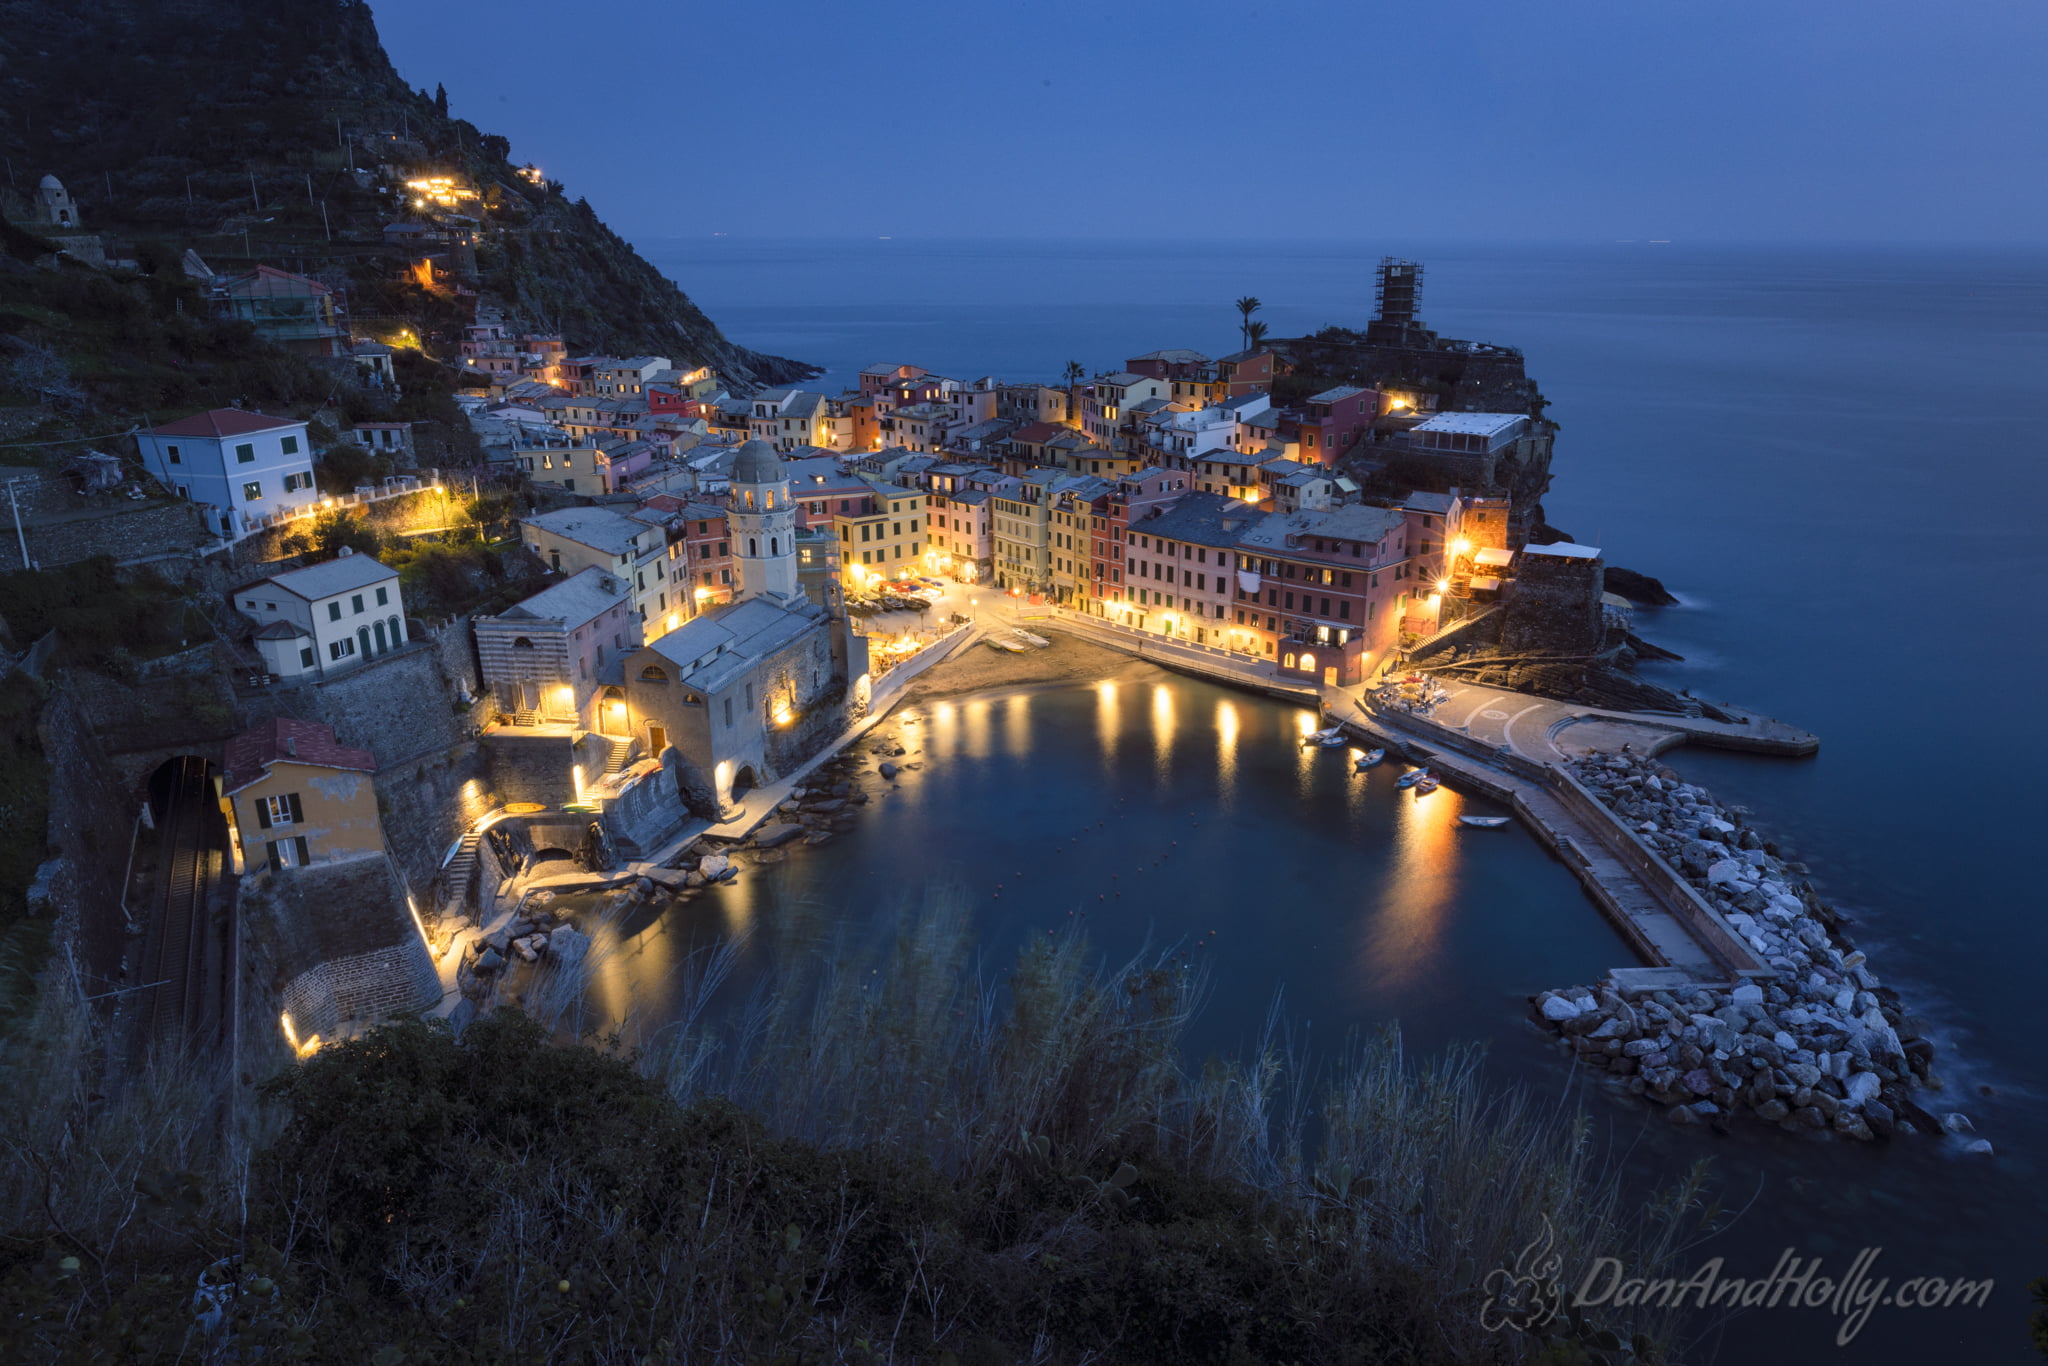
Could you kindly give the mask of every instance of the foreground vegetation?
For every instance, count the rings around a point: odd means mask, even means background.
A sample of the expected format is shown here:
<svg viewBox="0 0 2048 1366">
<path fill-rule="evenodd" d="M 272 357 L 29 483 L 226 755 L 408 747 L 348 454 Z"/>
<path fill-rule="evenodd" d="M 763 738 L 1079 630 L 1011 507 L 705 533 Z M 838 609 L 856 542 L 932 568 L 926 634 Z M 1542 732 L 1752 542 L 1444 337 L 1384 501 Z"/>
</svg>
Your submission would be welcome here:
<svg viewBox="0 0 2048 1366">
<path fill-rule="evenodd" d="M 0 1061 L 14 1104 L 0 1119 L 0 1356 L 7 1360 L 341 1361 L 1384 1362 L 1658 1360 L 1662 1322 L 1553 1323 L 1554 1343 L 1480 1328 L 1487 1276 L 1550 1225 L 1564 1254 L 1631 1251 L 1645 1264 L 1667 1254 L 1692 1190 L 1650 1215 L 1620 1207 L 1581 1118 L 1538 1113 L 1524 1098 L 1488 1092 L 1470 1055 L 1416 1067 L 1389 1035 L 1348 1057 L 1312 1105 L 1274 1049 L 1242 1065 L 1182 1066 L 1179 1045 L 1196 981 L 1164 963 L 1093 972 L 1078 941 L 1034 946 L 999 990 L 972 979 L 957 940 L 927 929 L 907 934 L 892 958 L 761 991 L 716 1027 L 691 1007 L 655 1053 L 568 1043 L 529 1016 L 501 1010 L 461 1034 L 408 1022 L 323 1050 L 235 1107 L 229 1082 L 163 1059 L 107 1098 L 95 1093 L 94 1032 L 79 1007 L 51 999 Z M 700 959 L 684 994 L 701 1004 L 720 974 Z"/>
</svg>

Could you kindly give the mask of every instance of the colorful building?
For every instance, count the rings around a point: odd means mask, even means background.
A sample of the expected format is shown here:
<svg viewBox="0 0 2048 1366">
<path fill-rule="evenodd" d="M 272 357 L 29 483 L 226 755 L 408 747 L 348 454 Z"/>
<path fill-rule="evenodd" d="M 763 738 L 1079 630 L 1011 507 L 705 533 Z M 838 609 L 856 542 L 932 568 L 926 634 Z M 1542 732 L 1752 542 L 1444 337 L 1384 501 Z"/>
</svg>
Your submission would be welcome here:
<svg viewBox="0 0 2048 1366">
<path fill-rule="evenodd" d="M 223 797 L 230 810 L 235 846 L 241 868 L 253 875 L 384 853 L 378 802 L 372 779 L 377 767 L 372 752 L 340 745 L 331 726 L 279 717 L 233 737 L 226 745 Z"/>
</svg>

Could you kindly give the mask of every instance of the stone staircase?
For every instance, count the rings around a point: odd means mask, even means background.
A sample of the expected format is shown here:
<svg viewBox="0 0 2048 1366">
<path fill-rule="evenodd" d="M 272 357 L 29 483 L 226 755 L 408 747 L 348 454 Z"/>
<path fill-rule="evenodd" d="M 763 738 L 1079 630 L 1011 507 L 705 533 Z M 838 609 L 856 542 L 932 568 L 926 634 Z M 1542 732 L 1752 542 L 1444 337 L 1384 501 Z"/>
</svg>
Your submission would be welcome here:
<svg viewBox="0 0 2048 1366">
<path fill-rule="evenodd" d="M 630 760 L 634 742 L 629 737 L 605 737 L 608 750 L 603 772 L 607 775 L 620 773 Z"/>
<path fill-rule="evenodd" d="M 462 836 L 455 853 L 446 869 L 446 884 L 450 907 L 466 909 L 477 870 L 481 832 L 469 831 Z"/>
</svg>

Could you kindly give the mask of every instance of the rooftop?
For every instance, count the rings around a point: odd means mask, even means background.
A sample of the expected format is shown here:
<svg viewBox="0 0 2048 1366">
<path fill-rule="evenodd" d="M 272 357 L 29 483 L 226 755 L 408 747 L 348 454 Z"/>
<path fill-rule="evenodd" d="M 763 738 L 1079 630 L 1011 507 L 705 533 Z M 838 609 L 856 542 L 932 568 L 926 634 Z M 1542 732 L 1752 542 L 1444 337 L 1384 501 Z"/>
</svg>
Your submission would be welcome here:
<svg viewBox="0 0 2048 1366">
<path fill-rule="evenodd" d="M 1339 385 L 1310 397 L 1306 402 L 1314 404 L 1323 404 L 1339 402 L 1369 391 L 1359 386 Z"/>
<path fill-rule="evenodd" d="M 1160 361 L 1170 363 L 1197 364 L 1209 362 L 1209 358 L 1200 352 L 1183 348 L 1168 348 L 1129 358 L 1133 361 Z"/>
<path fill-rule="evenodd" d="M 382 564 L 370 555 L 353 553 L 345 548 L 335 559 L 278 574 L 261 581 L 272 584 L 310 603 L 397 578 L 399 572 Z"/>
<path fill-rule="evenodd" d="M 299 419 L 269 416 L 261 413 L 237 409 L 214 409 L 151 429 L 148 434 L 156 436 L 185 436 L 223 438 L 288 427 L 300 427 L 306 425 Z"/>
<path fill-rule="evenodd" d="M 709 694 L 723 690 L 748 669 L 793 642 L 820 621 L 820 611 L 806 601 L 789 608 L 763 598 L 754 598 L 712 610 L 695 618 L 645 647 L 677 667 L 679 681 Z"/>
<path fill-rule="evenodd" d="M 1359 504 L 1351 504 L 1323 511 L 1302 511 L 1284 515 L 1271 516 L 1243 536 L 1242 541 L 1245 546 L 1284 552 L 1299 546 L 1289 546 L 1289 538 L 1322 537 L 1339 540 L 1376 543 L 1403 526 L 1404 518 L 1400 511 Z"/>
<path fill-rule="evenodd" d="M 288 718 L 277 718 L 230 738 L 225 748 L 226 792 L 233 793 L 261 780 L 275 763 L 282 761 L 370 773 L 377 769 L 372 752 L 340 745 L 331 726 Z"/>
<path fill-rule="evenodd" d="M 1182 497 L 1161 513 L 1136 523 L 1131 530 L 1140 534 L 1159 536 L 1169 540 L 1212 546 L 1228 547 L 1237 544 L 1264 515 L 1252 506 L 1221 494 L 1194 492 Z"/>
<path fill-rule="evenodd" d="M 1402 501 L 1402 506 L 1409 510 L 1441 515 L 1447 515 L 1456 501 L 1456 496 L 1451 494 L 1421 491 L 1413 491 Z"/>
<path fill-rule="evenodd" d="M 1527 420 L 1525 414 L 1467 413 L 1438 413 L 1416 425 L 1411 431 L 1490 436 L 1498 435 Z"/>
<path fill-rule="evenodd" d="M 587 568 L 511 607 L 497 619 L 560 620 L 573 629 L 627 601 L 627 587 L 624 581 L 596 568 Z"/>
<path fill-rule="evenodd" d="M 1530 544 L 1525 546 L 1522 553 L 1525 557 L 1535 555 L 1582 560 L 1599 558 L 1602 552 L 1597 548 L 1569 542 L 1557 542 L 1542 545 Z"/>
<path fill-rule="evenodd" d="M 594 508 L 565 508 L 523 519 L 523 524 L 613 555 L 630 554 L 635 547 L 636 538 L 646 528 L 611 510 Z"/>
</svg>

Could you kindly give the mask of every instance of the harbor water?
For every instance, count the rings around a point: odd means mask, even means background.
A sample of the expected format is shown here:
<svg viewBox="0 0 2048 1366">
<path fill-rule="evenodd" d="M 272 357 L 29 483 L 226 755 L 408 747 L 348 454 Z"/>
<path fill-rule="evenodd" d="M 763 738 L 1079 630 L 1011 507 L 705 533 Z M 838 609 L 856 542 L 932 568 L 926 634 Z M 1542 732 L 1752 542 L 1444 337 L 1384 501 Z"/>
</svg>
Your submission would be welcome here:
<svg viewBox="0 0 2048 1366">
<path fill-rule="evenodd" d="M 959 886 L 981 916 L 991 959 L 1074 910 L 1113 956 L 1147 942 L 1213 955 L 1215 984 L 1196 1045 L 1229 1052 L 1258 1035 L 1276 995 L 1316 1040 L 1393 1017 L 1421 1044 L 1487 1040 L 1497 1075 L 1555 1095 L 1579 1087 L 1638 1181 L 1668 1178 L 1702 1155 L 1743 1217 L 1696 1255 L 1727 1257 L 1729 1275 L 1764 1275 L 1785 1247 L 1844 1272 L 1862 1248 L 1883 1248 L 1878 1275 L 1995 1278 L 1986 1309 L 1884 1310 L 1845 1348 L 1829 1313 L 1782 1309 L 1704 1316 L 1699 1359 L 2027 1362 L 2027 1279 L 2048 1272 L 2048 1224 L 2040 1194 L 2048 1121 L 2040 1064 L 2048 929 L 2034 856 L 2048 735 L 2035 714 L 2048 642 L 2034 598 L 2048 550 L 2034 519 L 2048 492 L 2048 253 L 1973 249 L 1303 244 L 776 242 L 719 239 L 646 245 L 737 342 L 828 366 L 817 387 L 846 388 L 863 364 L 908 361 L 956 377 L 1055 378 L 1070 358 L 1097 372 L 1157 347 L 1237 348 L 1235 297 L 1256 294 L 1275 336 L 1369 317 L 1372 261 L 1387 251 L 1427 262 L 1422 315 L 1443 334 L 1520 346 L 1561 424 L 1547 519 L 1621 564 L 1664 578 L 1683 605 L 1639 614 L 1638 630 L 1686 658 L 1657 668 L 1665 682 L 1761 709 L 1823 736 L 1818 758 L 1792 762 L 1683 751 L 1672 760 L 1687 776 L 1744 805 L 1844 911 L 1875 968 L 1934 1029 L 1945 1090 L 1922 1097 L 1933 1111 L 1963 1111 L 1997 1151 L 1985 1160 L 1927 1138 L 1862 1148 L 1750 1132 L 1718 1140 L 1609 1102 L 1520 1024 L 1517 997 L 1627 960 L 1568 874 L 1519 831 L 1463 834 L 1412 803 L 1381 778 L 1360 787 L 1284 744 L 1290 709 L 1175 679 L 1105 698 L 1087 688 L 959 699 L 920 718 L 933 760 L 849 834 L 689 909 L 752 926 L 757 949 L 816 942 L 936 880 Z"/>
</svg>

